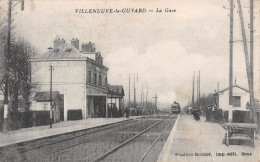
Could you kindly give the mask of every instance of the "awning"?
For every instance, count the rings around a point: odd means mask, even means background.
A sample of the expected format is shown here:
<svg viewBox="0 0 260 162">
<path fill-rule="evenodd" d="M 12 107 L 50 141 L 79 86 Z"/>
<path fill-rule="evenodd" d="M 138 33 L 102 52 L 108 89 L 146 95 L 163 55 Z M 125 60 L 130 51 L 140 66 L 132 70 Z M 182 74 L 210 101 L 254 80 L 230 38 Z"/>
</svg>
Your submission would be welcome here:
<svg viewBox="0 0 260 162">
<path fill-rule="evenodd" d="M 45 91 L 43 92 L 37 92 L 35 95 L 33 100 L 35 100 L 37 102 L 50 102 L 50 93 L 49 91 Z M 61 99 L 61 97 L 59 93 L 59 91 L 52 91 L 52 101 L 56 100 Z"/>
<path fill-rule="evenodd" d="M 125 96 L 123 86 L 121 85 L 108 85 L 108 98 L 121 98 Z"/>
</svg>

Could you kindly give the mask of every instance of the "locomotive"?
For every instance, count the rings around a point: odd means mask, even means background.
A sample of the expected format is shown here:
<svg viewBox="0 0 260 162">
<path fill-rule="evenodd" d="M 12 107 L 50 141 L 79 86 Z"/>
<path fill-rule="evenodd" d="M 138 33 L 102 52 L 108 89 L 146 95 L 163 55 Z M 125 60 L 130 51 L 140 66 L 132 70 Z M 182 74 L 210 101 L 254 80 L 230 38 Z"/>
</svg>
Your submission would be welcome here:
<svg viewBox="0 0 260 162">
<path fill-rule="evenodd" d="M 179 114 L 180 112 L 180 106 L 178 102 L 174 101 L 174 103 L 171 108 L 172 115 L 173 114 Z"/>
</svg>

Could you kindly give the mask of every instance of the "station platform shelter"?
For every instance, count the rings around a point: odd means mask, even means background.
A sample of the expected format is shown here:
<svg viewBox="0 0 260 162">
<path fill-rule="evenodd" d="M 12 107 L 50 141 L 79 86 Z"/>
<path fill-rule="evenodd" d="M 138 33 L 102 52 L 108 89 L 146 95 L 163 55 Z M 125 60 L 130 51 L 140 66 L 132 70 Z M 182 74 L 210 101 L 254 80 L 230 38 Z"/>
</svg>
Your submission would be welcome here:
<svg viewBox="0 0 260 162">
<path fill-rule="evenodd" d="M 108 113 L 106 117 L 112 117 L 110 118 L 117 117 L 121 117 L 123 116 L 124 104 L 124 95 L 125 97 L 123 86 L 121 85 L 109 85 L 108 88 L 107 100 L 108 108 Z"/>
</svg>

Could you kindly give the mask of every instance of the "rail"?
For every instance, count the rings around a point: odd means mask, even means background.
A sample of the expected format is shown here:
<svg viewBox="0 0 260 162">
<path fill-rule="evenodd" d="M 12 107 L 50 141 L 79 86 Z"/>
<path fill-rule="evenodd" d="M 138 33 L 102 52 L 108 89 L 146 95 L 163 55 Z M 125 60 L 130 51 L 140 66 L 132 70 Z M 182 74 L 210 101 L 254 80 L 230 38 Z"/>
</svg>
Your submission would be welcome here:
<svg viewBox="0 0 260 162">
<path fill-rule="evenodd" d="M 134 139 L 138 137 L 152 128 L 168 118 L 170 115 L 165 118 L 157 122 L 151 126 L 141 132 L 130 138 L 124 142 L 114 148 L 113 148 L 110 150 L 106 152 L 102 155 L 95 159 L 94 162 L 97 162 L 102 160 L 107 157 L 107 156 L 111 154 L 120 148 L 124 146 Z"/>
</svg>

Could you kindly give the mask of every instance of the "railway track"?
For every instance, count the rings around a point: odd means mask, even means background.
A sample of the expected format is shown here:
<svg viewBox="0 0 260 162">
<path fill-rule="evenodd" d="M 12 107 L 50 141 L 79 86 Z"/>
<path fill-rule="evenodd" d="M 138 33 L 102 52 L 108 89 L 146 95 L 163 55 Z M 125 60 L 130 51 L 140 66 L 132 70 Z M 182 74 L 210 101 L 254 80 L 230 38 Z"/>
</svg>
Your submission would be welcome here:
<svg viewBox="0 0 260 162">
<path fill-rule="evenodd" d="M 66 143 L 66 141 L 67 141 L 82 137 L 95 133 L 102 131 L 107 130 L 129 124 L 137 122 L 137 120 L 125 120 L 127 121 L 123 121 L 115 123 L 107 124 L 96 127 L 66 133 L 46 137 L 38 139 L 31 140 L 18 143 L 1 147 L 0 148 L 0 156 L 4 156 L 5 153 L 8 152 L 15 150 L 16 153 L 20 154 L 24 154 L 28 152 L 38 150 L 36 149 L 41 149 L 41 152 L 45 152 L 44 154 L 46 154 L 46 152 L 44 148 L 48 146 L 54 145 L 60 143 Z M 66 149 L 73 146 L 69 145 L 59 149 L 60 150 Z M 74 147 L 75 146 L 82 143 L 74 143 Z"/>
<path fill-rule="evenodd" d="M 157 118 L 155 117 L 151 117 L 135 120 L 130 120 L 101 126 L 84 130 L 77 131 L 68 133 L 25 142 L 0 148 L 0 156 L 5 156 L 5 153 L 12 151 L 22 158 L 21 162 L 22 161 L 69 161 L 73 159 L 75 161 L 98 161 L 103 160 L 108 157 L 112 155 L 115 151 L 124 148 L 121 146 L 126 146 L 133 141 L 144 134 L 161 125 L 168 118 L 161 116 Z M 143 158 L 144 159 L 149 152 L 152 148 L 152 146 Z M 158 141 L 163 134 L 162 131 L 160 137 L 156 140 Z M 167 127 L 170 127 L 169 121 Z M 155 141 L 153 145 L 157 144 Z M 166 126 L 164 129 L 167 130 Z M 108 150 L 113 150 L 111 152 Z"/>
<path fill-rule="evenodd" d="M 157 158 L 153 160 L 149 159 L 147 159 L 147 157 L 156 144 L 162 137 L 166 132 L 168 128 L 168 134 L 170 129 L 170 126 L 173 126 L 174 122 L 173 120 L 169 119 L 172 116 L 168 116 L 166 117 L 161 119 L 157 122 L 141 132 L 137 134 L 123 143 L 114 148 L 113 148 L 105 153 L 94 160 L 95 162 L 104 161 L 140 161 L 138 162 L 147 161 L 152 161 L 157 160 Z M 133 145 L 139 145 L 135 148 L 140 148 L 142 142 L 139 141 L 141 141 L 149 135 L 149 133 L 153 133 L 151 132 L 156 132 L 156 134 L 151 138 L 153 139 L 149 139 L 149 144 L 145 144 L 145 149 L 141 149 L 137 152 L 133 154 L 127 154 L 131 151 L 129 149 L 133 148 Z M 164 139 L 166 140 L 168 136 L 167 134 Z M 158 153 L 158 150 L 155 151 Z M 152 119 L 150 120 L 154 120 L 156 119 Z"/>
</svg>

